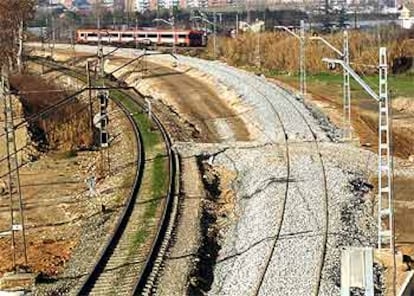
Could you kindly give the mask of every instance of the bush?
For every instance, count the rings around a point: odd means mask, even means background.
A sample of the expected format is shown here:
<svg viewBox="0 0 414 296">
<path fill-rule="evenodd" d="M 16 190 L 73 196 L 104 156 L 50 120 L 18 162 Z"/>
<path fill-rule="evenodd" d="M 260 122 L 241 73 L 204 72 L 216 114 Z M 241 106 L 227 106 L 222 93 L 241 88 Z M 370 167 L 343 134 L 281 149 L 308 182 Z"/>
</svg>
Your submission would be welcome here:
<svg viewBox="0 0 414 296">
<path fill-rule="evenodd" d="M 29 131 L 33 140 L 37 143 L 39 150 L 43 151 L 52 150 L 74 151 L 87 148 L 91 146 L 93 142 L 93 138 L 89 124 L 90 120 L 88 104 L 79 100 L 77 97 L 62 105 L 50 112 L 40 118 L 37 118 L 29 122 Z M 66 92 L 49 91 L 59 89 L 56 85 L 37 76 L 31 75 L 23 74 L 10 77 L 10 81 L 12 88 L 16 89 L 23 93 L 20 99 L 23 105 L 24 115 L 27 120 L 38 114 L 44 110 L 54 105 L 68 95 Z"/>
<path fill-rule="evenodd" d="M 390 69 L 393 69 L 394 63 L 403 57 L 414 57 L 414 40 L 409 38 L 409 34 L 403 32 L 396 28 L 380 28 L 375 32 L 350 31 L 349 36 L 350 44 L 349 48 L 350 54 L 350 60 L 354 63 L 353 68 L 358 72 L 363 72 L 367 74 L 377 71 L 372 68 L 368 68 L 362 65 L 378 65 L 378 49 L 381 45 L 387 47 Z M 260 53 L 262 70 L 276 72 L 297 73 L 299 68 L 299 49 L 298 40 L 294 37 L 285 32 L 268 32 L 260 34 Z M 236 39 L 228 37 L 218 37 L 218 56 L 228 63 L 235 66 L 240 66 L 253 67 L 257 65 L 257 48 L 258 38 L 257 34 L 249 33 L 240 34 Z M 307 71 L 312 74 L 326 71 L 326 64 L 322 62 L 322 58 L 325 57 L 339 58 L 335 53 L 320 42 L 316 41 L 307 40 L 306 51 L 306 63 Z M 343 37 L 342 33 L 338 33 L 322 36 L 339 49 L 342 50 L 342 43 Z M 213 41 L 210 37 L 207 49 L 207 57 L 212 57 L 213 53 Z"/>
</svg>

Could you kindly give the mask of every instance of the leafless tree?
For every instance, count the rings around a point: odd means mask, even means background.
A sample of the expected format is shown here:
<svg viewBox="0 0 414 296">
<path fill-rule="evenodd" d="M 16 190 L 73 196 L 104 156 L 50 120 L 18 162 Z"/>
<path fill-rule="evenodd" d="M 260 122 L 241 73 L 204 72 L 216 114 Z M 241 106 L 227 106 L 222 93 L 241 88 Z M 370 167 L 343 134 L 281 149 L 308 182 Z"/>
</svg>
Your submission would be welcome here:
<svg viewBox="0 0 414 296">
<path fill-rule="evenodd" d="M 2 0 L 0 3 L 0 68 L 4 65 L 8 66 L 9 70 L 12 70 L 16 68 L 20 71 L 22 67 L 23 39 L 24 39 L 24 23 L 34 15 L 35 0 Z"/>
</svg>

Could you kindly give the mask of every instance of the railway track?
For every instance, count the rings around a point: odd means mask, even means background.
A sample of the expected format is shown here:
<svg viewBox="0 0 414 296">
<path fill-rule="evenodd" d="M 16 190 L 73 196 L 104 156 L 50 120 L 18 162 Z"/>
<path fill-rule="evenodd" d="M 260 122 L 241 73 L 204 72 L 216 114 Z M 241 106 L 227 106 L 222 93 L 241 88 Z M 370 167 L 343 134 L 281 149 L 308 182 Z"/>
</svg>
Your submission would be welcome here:
<svg viewBox="0 0 414 296">
<path fill-rule="evenodd" d="M 321 172 L 322 180 L 323 192 L 324 190 L 323 205 L 324 210 L 323 212 L 324 218 L 324 222 L 322 233 L 322 243 L 319 263 L 317 267 L 317 272 L 315 276 L 315 283 L 313 287 L 312 295 L 316 296 L 320 294 L 320 290 L 322 278 L 322 273 L 325 260 L 327 244 L 329 223 L 329 212 L 328 208 L 329 202 L 326 172 L 324 162 L 320 148 L 318 139 L 317 135 L 304 115 L 286 94 L 279 91 L 279 93 L 285 100 L 288 103 L 295 109 L 298 115 L 302 118 L 303 122 L 308 128 L 313 138 L 313 143 L 319 160 Z M 266 273 L 272 256 L 274 252 L 276 247 L 277 239 L 273 242 L 272 252 L 263 275 Z M 265 96 L 264 96 L 274 112 L 277 113 L 276 109 L 271 100 Z M 255 295 L 259 295 L 261 286 L 263 282 L 263 277 L 262 279 Z M 286 138 L 286 145 L 289 145 L 289 140 Z M 280 229 L 277 235 L 279 238 Z M 277 115 L 279 119 L 281 115 Z M 281 122 L 282 126 L 284 124 Z M 285 135 L 287 137 L 286 132 Z M 283 218 L 282 221 L 283 224 Z"/>
<path fill-rule="evenodd" d="M 279 241 L 286 214 L 286 205 L 288 201 L 290 188 L 289 183 L 292 174 L 291 167 L 291 155 L 290 146 L 298 143 L 289 140 L 289 133 L 280 112 L 269 97 L 262 91 L 260 85 L 264 82 L 260 81 L 258 85 L 249 84 L 250 88 L 254 89 L 259 95 L 265 99 L 269 106 L 276 116 L 280 124 L 280 129 L 284 136 L 284 150 L 286 165 L 286 185 L 280 213 L 280 218 L 277 224 L 277 227 L 272 245 L 271 250 L 265 260 L 265 267 L 254 289 L 254 295 L 261 295 L 261 291 L 273 257 L 277 249 L 277 245 Z M 283 92 L 274 88 L 284 99 L 287 103 L 291 105 L 300 117 L 304 124 L 312 135 L 313 143 L 319 162 L 322 187 L 324 192 L 323 199 L 323 228 L 321 232 L 322 240 L 320 251 L 320 257 L 311 294 L 316 296 L 320 294 L 320 290 L 322 278 L 322 273 L 325 261 L 328 232 L 329 217 L 328 206 L 329 199 L 328 194 L 326 172 L 324 162 L 319 145 L 319 140 L 316 133 L 313 129 L 308 120 L 286 93 Z M 246 83 L 246 81 L 240 81 L 240 83 Z M 232 75 L 229 71 L 227 74 Z"/>
<path fill-rule="evenodd" d="M 144 201 L 142 196 L 149 192 L 143 192 L 141 187 L 144 175 L 149 172 L 146 168 L 146 158 L 145 147 L 147 139 L 140 131 L 140 122 L 134 114 L 146 109 L 142 97 L 136 98 L 140 95 L 136 90 L 132 92 L 118 89 L 113 91 L 114 102 L 124 111 L 134 128 L 138 146 L 137 172 L 131 193 L 113 231 L 98 257 L 99 258 L 77 292 L 78 295 L 134 295 L 149 294 L 154 289 L 156 280 L 172 233 L 178 208 L 178 176 L 177 171 L 178 157 L 172 148 L 170 137 L 157 116 L 153 114 L 149 121 L 153 123 L 161 135 L 164 146 L 164 153 L 167 158 L 168 174 L 168 187 L 162 209 L 158 220 L 151 218 L 146 217 L 147 212 L 144 213 L 144 219 L 147 218 L 149 230 L 142 228 L 143 216 L 141 208 L 143 203 L 152 203 L 151 199 Z M 52 68 L 85 81 L 84 74 L 74 68 L 69 68 L 51 61 L 41 60 L 40 62 Z M 131 241 L 135 245 L 137 240 L 143 232 L 149 237 L 153 237 L 152 242 L 141 242 L 142 248 L 131 249 Z M 116 87 L 112 82 L 106 82 L 109 87 Z M 150 128 L 148 125 L 143 128 Z M 158 156 L 150 155 L 157 158 Z"/>
</svg>

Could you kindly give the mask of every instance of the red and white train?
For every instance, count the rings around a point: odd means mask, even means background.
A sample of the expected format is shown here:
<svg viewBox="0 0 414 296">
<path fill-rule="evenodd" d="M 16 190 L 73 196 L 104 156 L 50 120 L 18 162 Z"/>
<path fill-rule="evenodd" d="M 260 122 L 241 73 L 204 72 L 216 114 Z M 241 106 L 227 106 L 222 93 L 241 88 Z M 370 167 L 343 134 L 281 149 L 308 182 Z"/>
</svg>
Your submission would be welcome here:
<svg viewBox="0 0 414 296">
<path fill-rule="evenodd" d="M 161 45 L 172 46 L 175 38 L 175 44 L 178 46 L 197 47 L 206 46 L 206 37 L 203 31 L 185 30 L 159 30 L 155 29 L 141 30 L 108 30 L 100 29 L 100 37 L 103 43 L 114 44 L 136 44 L 148 46 L 153 45 Z M 97 43 L 99 38 L 99 31 L 96 29 L 79 29 L 77 32 L 77 43 Z"/>
</svg>

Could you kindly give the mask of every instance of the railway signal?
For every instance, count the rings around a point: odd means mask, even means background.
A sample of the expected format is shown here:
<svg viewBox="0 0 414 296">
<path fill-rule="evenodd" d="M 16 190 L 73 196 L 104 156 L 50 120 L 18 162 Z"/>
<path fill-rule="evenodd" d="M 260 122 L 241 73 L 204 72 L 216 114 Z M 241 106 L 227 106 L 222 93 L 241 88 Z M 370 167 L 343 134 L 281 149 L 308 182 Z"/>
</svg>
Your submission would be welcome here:
<svg viewBox="0 0 414 296">
<path fill-rule="evenodd" d="M 108 119 L 108 114 L 107 110 L 109 98 L 108 92 L 106 91 L 99 91 L 98 93 L 99 107 L 100 105 L 99 114 L 99 119 L 100 141 L 100 147 L 105 148 L 109 146 L 109 136 L 108 131 L 107 129 L 109 120 Z"/>
</svg>

